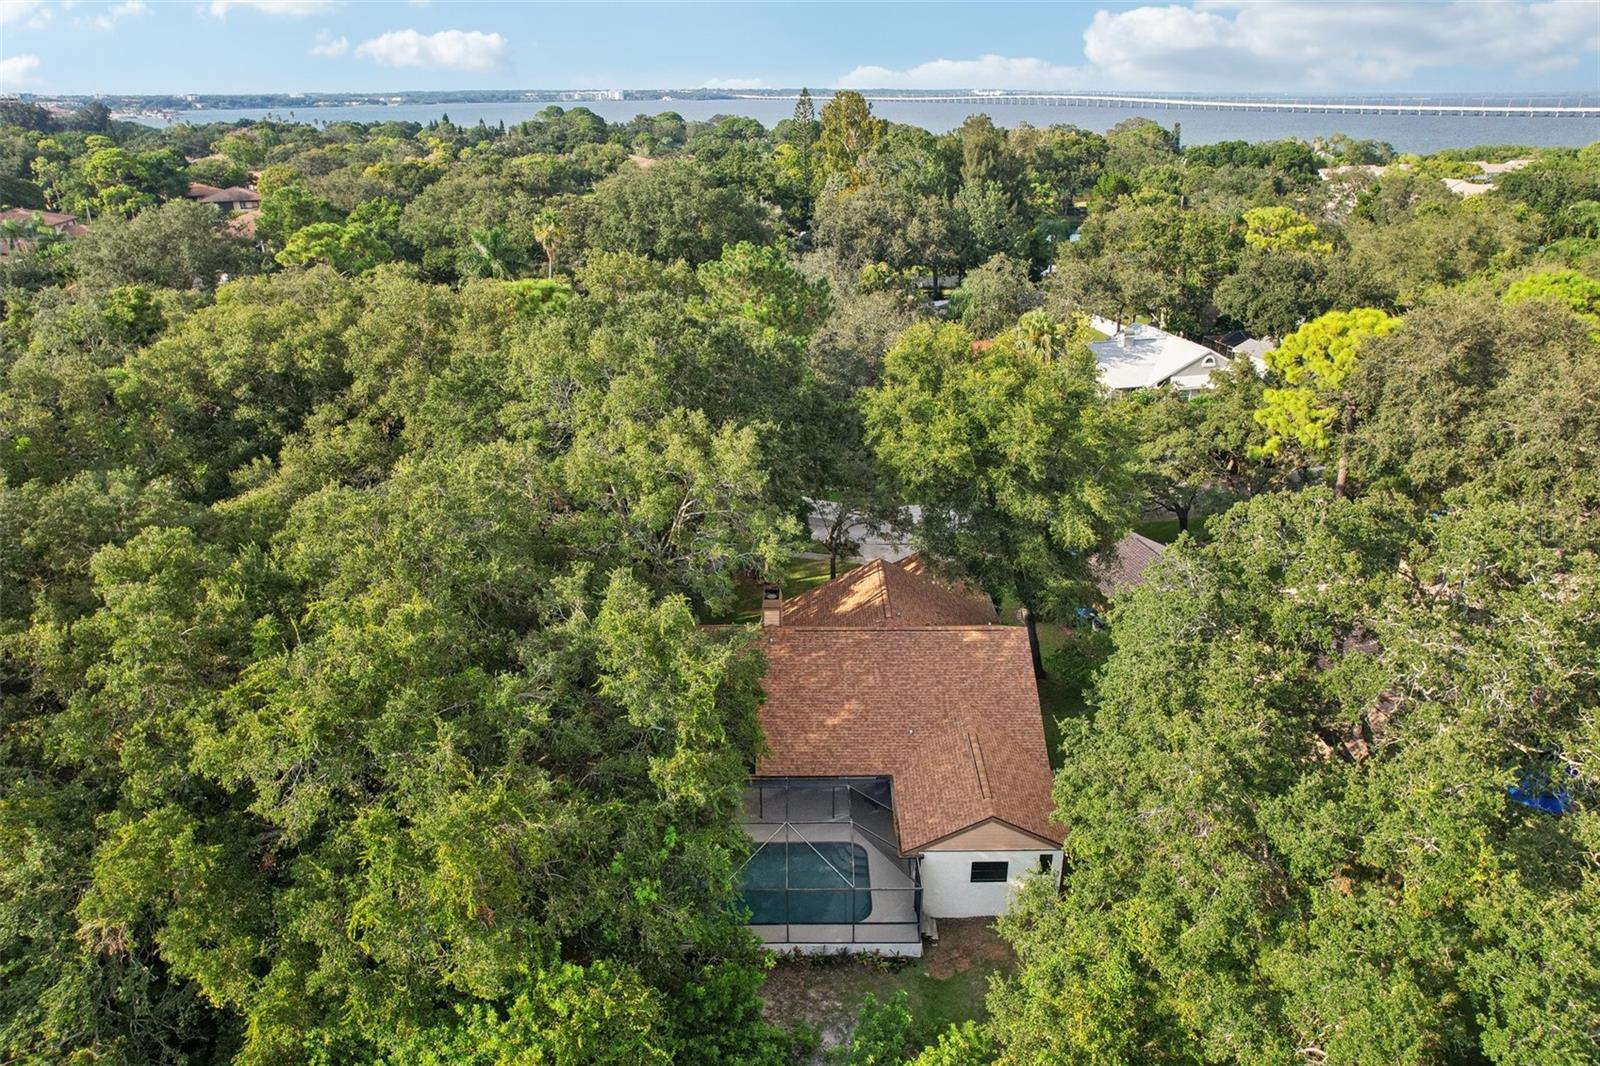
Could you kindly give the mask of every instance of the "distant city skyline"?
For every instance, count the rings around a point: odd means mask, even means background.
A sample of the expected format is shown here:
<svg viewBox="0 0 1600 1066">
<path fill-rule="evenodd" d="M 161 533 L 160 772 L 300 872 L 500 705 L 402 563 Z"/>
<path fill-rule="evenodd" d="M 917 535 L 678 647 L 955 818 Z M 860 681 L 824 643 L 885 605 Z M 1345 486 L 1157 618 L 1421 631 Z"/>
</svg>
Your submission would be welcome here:
<svg viewBox="0 0 1600 1066">
<path fill-rule="evenodd" d="M 1244 3 L 1233 0 L 1196 0 L 1189 4 L 629 4 L 357 3 L 334 0 L 0 0 L 0 92 L 168 94 L 421 91 L 451 89 L 769 88 L 1112 89 L 1260 92 L 1558 92 L 1600 89 L 1600 6 L 1589 0 L 1388 3 Z"/>
</svg>

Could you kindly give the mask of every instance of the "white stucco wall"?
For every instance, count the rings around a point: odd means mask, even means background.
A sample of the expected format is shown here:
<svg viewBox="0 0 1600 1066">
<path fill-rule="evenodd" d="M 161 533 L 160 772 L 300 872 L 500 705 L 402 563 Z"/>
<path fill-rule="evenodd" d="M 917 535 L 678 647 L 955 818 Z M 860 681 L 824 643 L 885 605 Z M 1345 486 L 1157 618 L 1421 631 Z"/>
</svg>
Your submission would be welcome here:
<svg viewBox="0 0 1600 1066">
<path fill-rule="evenodd" d="M 1023 877 L 1038 870 L 1041 855 L 1052 855 L 1052 875 L 1059 878 L 1062 860 L 1062 851 L 1042 847 L 1031 851 L 931 851 L 921 854 L 920 863 L 924 912 L 936 918 L 954 918 L 994 916 L 1004 912 L 1012 892 Z M 1009 878 L 1007 882 L 971 883 L 971 867 L 974 862 L 996 862 L 1007 861 Z"/>
</svg>

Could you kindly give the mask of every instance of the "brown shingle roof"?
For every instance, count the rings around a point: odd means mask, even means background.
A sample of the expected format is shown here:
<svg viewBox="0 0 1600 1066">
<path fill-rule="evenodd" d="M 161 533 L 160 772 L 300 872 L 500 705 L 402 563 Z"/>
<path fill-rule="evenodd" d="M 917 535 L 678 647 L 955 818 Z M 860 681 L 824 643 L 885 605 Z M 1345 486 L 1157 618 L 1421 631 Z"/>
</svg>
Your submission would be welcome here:
<svg viewBox="0 0 1600 1066">
<path fill-rule="evenodd" d="M 73 214 L 26 208 L 12 208 L 0 212 L 0 222 L 12 221 L 27 224 L 35 221 L 49 227 L 58 227 L 78 221 Z"/>
<path fill-rule="evenodd" d="M 233 213 L 224 223 L 224 227 L 231 233 L 240 237 L 252 239 L 256 236 L 257 219 L 260 213 L 260 209 L 244 209 Z"/>
<path fill-rule="evenodd" d="M 199 197 L 199 202 L 216 204 L 229 203 L 260 203 L 261 195 L 255 189 L 234 186 Z"/>
<path fill-rule="evenodd" d="M 763 630 L 761 645 L 769 661 L 761 720 L 771 753 L 757 764 L 757 776 L 891 776 L 897 825 L 902 852 L 908 853 L 993 817 L 1043 839 L 1060 842 L 1064 834 L 1051 823 L 1051 777 L 1027 634 L 1019 627 L 957 626 L 919 628 L 806 628 L 786 622 Z"/>
<path fill-rule="evenodd" d="M 1160 543 L 1136 533 L 1130 533 L 1115 545 L 1113 550 L 1114 556 L 1100 556 L 1094 562 L 1093 570 L 1099 590 L 1108 598 L 1121 588 L 1142 583 L 1144 569 L 1161 557 L 1165 549 Z"/>
<path fill-rule="evenodd" d="M 197 200 L 218 194 L 223 191 L 220 187 L 212 186 L 208 184 L 196 182 L 189 182 L 186 198 Z"/>
<path fill-rule="evenodd" d="M 973 625 L 996 624 L 998 620 L 993 604 L 985 597 L 947 586 L 926 575 L 921 559 L 915 555 L 897 565 L 876 559 L 784 603 L 782 626 L 816 626 L 866 628 L 896 628 L 944 625 Z"/>
</svg>

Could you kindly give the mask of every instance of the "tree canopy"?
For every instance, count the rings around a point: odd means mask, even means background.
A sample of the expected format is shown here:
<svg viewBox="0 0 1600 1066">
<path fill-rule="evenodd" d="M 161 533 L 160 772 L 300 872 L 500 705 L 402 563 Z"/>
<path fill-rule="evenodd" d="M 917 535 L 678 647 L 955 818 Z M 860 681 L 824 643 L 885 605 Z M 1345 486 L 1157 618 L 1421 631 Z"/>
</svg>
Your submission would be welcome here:
<svg viewBox="0 0 1600 1066">
<path fill-rule="evenodd" d="M 842 90 L 768 129 L 745 116 L 604 118 L 585 107 L 545 107 L 523 123 L 127 123 L 98 100 L 70 114 L 0 99 L 0 245 L 0 1061 L 35 1063 L 793 1063 L 810 1056 L 820 1036 L 765 1020 L 765 955 L 737 909 L 743 784 L 761 756 L 762 643 L 731 619 L 795 562 L 848 567 L 866 529 L 916 545 L 934 572 L 1031 611 L 1060 671 L 1041 688 L 1059 763 L 1053 802 L 1068 833 L 1061 881 L 1029 875 L 1000 926 L 1019 963 L 991 984 L 985 1016 L 934 1024 L 914 998 L 870 998 L 825 1056 L 858 1063 L 1587 1063 L 1600 1058 L 1600 833 L 1594 808 L 1600 659 L 1600 201 L 1596 149 L 1462 148 L 1421 156 L 1351 137 L 1186 145 L 1179 131 L 1135 116 L 1105 132 L 971 119 L 943 134 L 884 120 L 861 94 Z M 1110 392 L 1091 352 L 1091 315 L 1161 326 L 1215 354 L 1209 386 Z M 1105 554 L 1134 530 L 1172 542 L 1132 588 L 1102 589 Z M 255 181 L 259 212 L 189 202 L 189 185 Z M 1525 158 L 1528 166 L 1490 176 L 1477 163 Z M 1468 199 L 1444 180 L 1493 182 Z"/>
</svg>

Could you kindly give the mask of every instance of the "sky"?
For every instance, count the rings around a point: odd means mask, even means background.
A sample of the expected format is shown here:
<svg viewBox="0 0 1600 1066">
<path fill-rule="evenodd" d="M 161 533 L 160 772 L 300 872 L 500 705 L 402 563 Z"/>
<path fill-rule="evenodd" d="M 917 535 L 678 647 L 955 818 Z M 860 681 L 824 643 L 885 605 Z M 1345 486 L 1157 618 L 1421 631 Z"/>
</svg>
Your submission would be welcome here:
<svg viewBox="0 0 1600 1066">
<path fill-rule="evenodd" d="M 757 87 L 1017 89 L 1101 89 L 1350 92 L 1485 92 L 1600 91 L 1600 0 L 1431 0 L 1409 3 L 1200 0 L 1171 4 L 1035 3 L 489 3 L 406 0 L 0 0 L 0 91 L 42 93 L 231 93 L 456 89 Z"/>
</svg>

